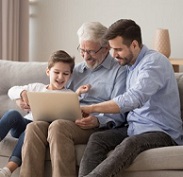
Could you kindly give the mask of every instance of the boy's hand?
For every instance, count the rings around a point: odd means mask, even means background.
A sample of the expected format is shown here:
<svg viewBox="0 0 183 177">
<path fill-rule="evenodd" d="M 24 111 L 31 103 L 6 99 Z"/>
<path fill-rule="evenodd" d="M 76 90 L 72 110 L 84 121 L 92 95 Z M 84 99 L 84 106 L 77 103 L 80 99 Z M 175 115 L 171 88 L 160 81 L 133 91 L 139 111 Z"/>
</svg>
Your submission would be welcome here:
<svg viewBox="0 0 183 177">
<path fill-rule="evenodd" d="M 17 106 L 23 110 L 27 112 L 28 111 L 30 111 L 30 108 L 27 95 L 27 91 L 25 90 L 21 92 L 21 99 L 17 99 L 16 102 Z"/>
<path fill-rule="evenodd" d="M 30 110 L 30 106 L 28 104 L 27 106 L 27 102 L 26 104 L 22 99 L 17 99 L 16 102 L 17 106 L 21 109 L 27 112 L 31 111 Z"/>
<path fill-rule="evenodd" d="M 83 85 L 78 88 L 76 92 L 79 96 L 80 95 L 89 91 L 91 87 L 91 85 L 89 84 L 85 84 L 87 85 Z"/>
</svg>

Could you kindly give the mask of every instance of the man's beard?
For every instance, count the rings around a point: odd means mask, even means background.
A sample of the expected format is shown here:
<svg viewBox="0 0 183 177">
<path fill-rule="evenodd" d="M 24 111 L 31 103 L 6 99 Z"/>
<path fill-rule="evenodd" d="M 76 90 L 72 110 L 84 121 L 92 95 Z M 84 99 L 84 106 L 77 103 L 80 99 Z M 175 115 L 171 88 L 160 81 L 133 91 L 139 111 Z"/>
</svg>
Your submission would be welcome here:
<svg viewBox="0 0 183 177">
<path fill-rule="evenodd" d="M 97 62 L 93 65 L 88 65 L 86 61 L 85 62 L 86 66 L 90 69 L 94 69 L 100 64 Z"/>
<path fill-rule="evenodd" d="M 121 58 L 123 57 L 116 57 L 117 61 L 118 59 L 119 64 L 123 66 L 128 65 L 132 65 L 131 62 L 133 61 L 134 57 L 133 53 L 130 51 L 130 53 L 127 57 Z"/>
</svg>

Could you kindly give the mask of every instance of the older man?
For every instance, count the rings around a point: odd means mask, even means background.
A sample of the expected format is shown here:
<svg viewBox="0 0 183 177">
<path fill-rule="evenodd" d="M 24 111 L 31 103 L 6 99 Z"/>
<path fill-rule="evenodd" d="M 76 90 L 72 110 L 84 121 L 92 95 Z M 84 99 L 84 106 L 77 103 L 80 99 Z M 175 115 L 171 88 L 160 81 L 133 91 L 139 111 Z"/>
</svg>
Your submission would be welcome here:
<svg viewBox="0 0 183 177">
<path fill-rule="evenodd" d="M 52 166 L 52 177 L 77 177 L 75 147 L 74 145 L 87 143 L 89 137 L 94 131 L 116 128 L 122 125 L 125 121 L 125 116 L 122 114 L 102 114 L 98 113 L 89 115 L 74 122 L 62 120 L 56 120 L 50 124 L 46 122 L 33 122 L 27 127 L 22 155 L 22 165 L 20 177 L 44 177 L 44 165 L 46 148 L 50 146 L 50 154 Z M 78 31 L 79 43 L 78 50 L 85 61 L 77 65 L 74 70 L 72 78 L 68 85 L 69 88 L 75 91 L 80 85 L 86 84 L 90 84 L 91 88 L 88 93 L 81 95 L 80 100 L 81 104 L 89 105 L 93 103 L 97 103 L 111 99 L 121 94 L 125 91 L 126 75 L 126 71 L 125 67 L 121 67 L 116 60 L 113 59 L 109 53 L 110 48 L 107 41 L 102 38 L 107 29 L 105 26 L 97 22 L 93 22 L 89 23 L 84 23 Z"/>
</svg>

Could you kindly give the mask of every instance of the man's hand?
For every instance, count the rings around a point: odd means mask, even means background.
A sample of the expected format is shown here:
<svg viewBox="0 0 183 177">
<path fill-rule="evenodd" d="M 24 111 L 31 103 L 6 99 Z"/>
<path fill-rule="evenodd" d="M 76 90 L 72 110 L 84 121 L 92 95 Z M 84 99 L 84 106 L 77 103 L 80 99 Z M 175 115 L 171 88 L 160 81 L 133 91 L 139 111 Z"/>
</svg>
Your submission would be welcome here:
<svg viewBox="0 0 183 177">
<path fill-rule="evenodd" d="M 92 105 L 86 105 L 88 106 L 84 105 L 86 106 L 80 106 L 83 116 L 84 117 L 90 114 L 91 112 L 92 114 Z"/>
<path fill-rule="evenodd" d="M 85 129 L 90 129 L 99 127 L 99 123 L 97 118 L 91 115 L 88 116 L 81 119 L 79 119 L 75 121 L 76 125 L 78 125 L 80 128 Z"/>
</svg>

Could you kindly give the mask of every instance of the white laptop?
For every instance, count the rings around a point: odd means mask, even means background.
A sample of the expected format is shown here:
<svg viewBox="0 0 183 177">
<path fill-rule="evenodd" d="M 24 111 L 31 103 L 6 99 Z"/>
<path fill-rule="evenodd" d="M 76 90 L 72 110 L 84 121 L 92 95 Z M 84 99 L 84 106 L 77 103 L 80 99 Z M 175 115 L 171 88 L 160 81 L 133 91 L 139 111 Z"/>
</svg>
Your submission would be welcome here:
<svg viewBox="0 0 183 177">
<path fill-rule="evenodd" d="M 60 92 L 54 91 L 52 92 L 27 92 L 27 94 L 34 121 L 44 121 L 51 122 L 58 119 L 64 119 L 68 120 L 73 121 L 82 117 L 79 101 L 78 96 L 75 92 L 67 91 Z"/>
</svg>

